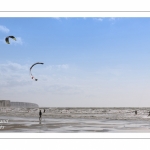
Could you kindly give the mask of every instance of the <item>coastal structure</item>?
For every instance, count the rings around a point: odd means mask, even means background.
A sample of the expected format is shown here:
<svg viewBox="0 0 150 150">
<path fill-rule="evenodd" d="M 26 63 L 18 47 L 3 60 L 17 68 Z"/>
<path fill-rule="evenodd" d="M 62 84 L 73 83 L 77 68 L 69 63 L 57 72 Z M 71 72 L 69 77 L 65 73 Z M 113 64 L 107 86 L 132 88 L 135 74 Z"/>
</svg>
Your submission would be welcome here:
<svg viewBox="0 0 150 150">
<path fill-rule="evenodd" d="M 0 107 L 10 107 L 10 100 L 0 100 Z"/>
<path fill-rule="evenodd" d="M 8 107 L 21 108 L 38 108 L 39 106 L 38 105 L 34 103 L 22 102 L 12 102 L 9 100 L 0 100 L 0 107 Z"/>
</svg>

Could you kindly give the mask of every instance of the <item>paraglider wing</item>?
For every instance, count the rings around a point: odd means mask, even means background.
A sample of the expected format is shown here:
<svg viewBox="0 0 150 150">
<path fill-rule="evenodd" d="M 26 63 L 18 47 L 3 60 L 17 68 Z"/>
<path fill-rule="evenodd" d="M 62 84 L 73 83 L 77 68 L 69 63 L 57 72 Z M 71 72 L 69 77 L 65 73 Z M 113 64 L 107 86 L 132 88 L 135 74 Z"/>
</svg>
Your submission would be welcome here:
<svg viewBox="0 0 150 150">
<path fill-rule="evenodd" d="M 31 77 L 33 80 L 34 78 L 36 82 L 38 79 L 37 79 L 32 75 L 31 71 L 33 67 L 34 66 L 38 64 L 42 64 L 43 65 L 45 63 L 38 62 L 34 64 L 30 67 L 30 71 Z"/>
<path fill-rule="evenodd" d="M 5 38 L 6 43 L 9 44 L 10 44 L 9 39 L 10 38 L 11 38 L 16 41 L 16 38 L 13 36 L 9 36 Z"/>
</svg>

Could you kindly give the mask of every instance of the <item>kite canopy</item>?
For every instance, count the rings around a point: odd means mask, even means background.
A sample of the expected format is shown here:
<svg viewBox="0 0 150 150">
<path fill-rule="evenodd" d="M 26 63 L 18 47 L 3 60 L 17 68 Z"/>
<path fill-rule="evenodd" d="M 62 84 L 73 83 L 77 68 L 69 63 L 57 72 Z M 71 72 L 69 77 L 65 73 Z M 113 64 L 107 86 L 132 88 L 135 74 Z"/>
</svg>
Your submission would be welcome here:
<svg viewBox="0 0 150 150">
<path fill-rule="evenodd" d="M 30 72 L 31 78 L 35 80 L 35 81 L 39 80 L 37 79 L 32 75 L 31 71 L 33 67 L 34 66 L 38 64 L 43 64 L 41 65 L 45 64 L 41 62 L 36 62 L 38 63 L 34 63 L 30 68 Z"/>
<path fill-rule="evenodd" d="M 9 36 L 5 38 L 6 43 L 9 44 L 10 44 L 9 39 L 10 38 L 11 38 L 16 41 L 16 38 L 13 36 Z"/>
</svg>

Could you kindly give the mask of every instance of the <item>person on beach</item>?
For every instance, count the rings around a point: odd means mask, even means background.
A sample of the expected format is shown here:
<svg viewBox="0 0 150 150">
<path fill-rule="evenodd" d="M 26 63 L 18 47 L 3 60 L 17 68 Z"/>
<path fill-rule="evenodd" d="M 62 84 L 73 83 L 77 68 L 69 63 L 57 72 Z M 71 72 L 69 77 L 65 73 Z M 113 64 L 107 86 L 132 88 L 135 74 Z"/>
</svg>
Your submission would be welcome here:
<svg viewBox="0 0 150 150">
<path fill-rule="evenodd" d="M 149 117 L 150 115 L 150 110 L 148 115 Z"/>
<path fill-rule="evenodd" d="M 137 115 L 137 109 L 135 112 L 135 115 Z"/>
<path fill-rule="evenodd" d="M 39 119 L 41 122 L 42 113 L 40 109 L 39 114 Z"/>
<path fill-rule="evenodd" d="M 45 114 L 45 110 L 44 108 L 44 112 Z"/>
</svg>

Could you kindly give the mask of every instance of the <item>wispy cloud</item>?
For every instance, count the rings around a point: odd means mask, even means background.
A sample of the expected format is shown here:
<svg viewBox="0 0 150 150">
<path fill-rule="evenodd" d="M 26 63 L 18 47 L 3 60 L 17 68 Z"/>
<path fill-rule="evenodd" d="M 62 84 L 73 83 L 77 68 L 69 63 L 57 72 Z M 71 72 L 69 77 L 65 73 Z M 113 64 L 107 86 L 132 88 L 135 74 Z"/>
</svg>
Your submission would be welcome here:
<svg viewBox="0 0 150 150">
<path fill-rule="evenodd" d="M 28 65 L 21 65 L 17 63 L 12 62 L 8 62 L 4 64 L 0 64 L 0 75 L 3 82 L 0 82 L 0 85 L 1 89 L 7 87 L 11 87 L 9 88 L 13 87 L 20 86 L 24 85 L 29 82 L 27 77 L 29 77 L 28 70 L 29 66 L 28 68 Z"/>
<path fill-rule="evenodd" d="M 103 18 L 95 18 L 93 19 L 101 22 L 103 21 Z"/>
<path fill-rule="evenodd" d="M 109 17 L 109 22 L 110 20 L 111 24 L 115 24 L 116 23 L 116 19 L 118 18 L 112 17 L 110 19 Z"/>
<path fill-rule="evenodd" d="M 13 71 L 12 74 L 14 71 L 23 70 L 27 70 L 27 66 L 25 65 L 23 66 L 17 63 L 9 62 L 5 64 L 0 64 L 0 72 L 3 71 L 4 71 L 8 72 Z"/>
<path fill-rule="evenodd" d="M 59 69 L 68 69 L 69 67 L 69 65 L 67 64 L 63 64 L 61 65 L 57 65 L 55 66 Z"/>
<path fill-rule="evenodd" d="M 61 70 L 64 69 L 62 70 L 66 69 L 65 70 L 68 69 L 69 69 L 69 65 L 67 64 L 62 64 L 60 65 L 50 65 L 45 68 L 47 70 Z"/>
<path fill-rule="evenodd" d="M 52 17 L 53 19 L 60 20 L 62 18 L 58 17 Z"/>
<path fill-rule="evenodd" d="M 51 18 L 59 21 L 63 21 L 61 20 L 64 19 L 66 20 L 70 18 L 67 17 L 53 17 Z"/>
<path fill-rule="evenodd" d="M 0 31 L 6 33 L 8 33 L 10 31 L 7 27 L 0 25 Z"/>
<path fill-rule="evenodd" d="M 117 19 L 114 17 L 109 18 L 110 21 L 115 21 Z"/>
<path fill-rule="evenodd" d="M 108 19 L 107 17 L 103 18 L 105 17 L 101 18 L 102 17 L 98 18 L 97 17 L 95 18 L 94 19 L 94 20 L 99 21 L 101 22 L 105 20 L 106 21 L 110 21 L 108 22 L 114 23 L 115 22 L 117 18 L 113 17 L 109 17 Z"/>
</svg>

